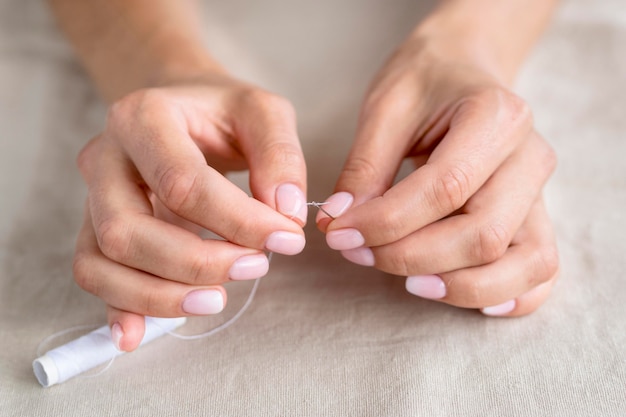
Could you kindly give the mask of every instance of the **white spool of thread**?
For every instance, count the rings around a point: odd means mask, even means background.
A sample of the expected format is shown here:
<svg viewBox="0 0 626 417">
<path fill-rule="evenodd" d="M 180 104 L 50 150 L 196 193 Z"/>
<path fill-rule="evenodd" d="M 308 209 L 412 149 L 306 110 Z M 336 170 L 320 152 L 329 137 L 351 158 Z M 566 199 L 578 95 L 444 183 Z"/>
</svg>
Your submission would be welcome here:
<svg viewBox="0 0 626 417">
<path fill-rule="evenodd" d="M 43 387 L 47 387 L 64 382 L 71 378 L 105 363 L 125 353 L 117 350 L 111 338 L 111 333 L 108 326 L 103 326 L 75 340 L 47 352 L 33 362 L 33 368 L 36 378 Z M 145 317 L 146 330 L 140 346 L 145 344 L 185 324 L 186 318 L 161 318 Z"/>
</svg>

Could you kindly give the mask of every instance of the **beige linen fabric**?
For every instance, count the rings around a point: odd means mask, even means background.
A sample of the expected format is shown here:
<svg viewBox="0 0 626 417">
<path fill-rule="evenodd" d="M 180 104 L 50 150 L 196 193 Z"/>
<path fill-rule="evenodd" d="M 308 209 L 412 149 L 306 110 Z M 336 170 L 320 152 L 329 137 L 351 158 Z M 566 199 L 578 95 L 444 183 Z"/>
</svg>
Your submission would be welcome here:
<svg viewBox="0 0 626 417">
<path fill-rule="evenodd" d="M 535 315 L 515 320 L 494 319 L 411 296 L 404 291 L 404 279 L 350 264 L 325 246 L 322 234 L 307 226 L 308 247 L 297 257 L 276 256 L 251 308 L 236 325 L 214 337 L 192 342 L 165 337 L 117 360 L 108 372 L 95 378 L 75 379 L 46 390 L 38 385 L 30 367 L 40 341 L 53 332 L 79 324 L 105 322 L 100 301 L 80 290 L 71 280 L 71 259 L 86 192 L 73 161 L 83 142 L 101 130 L 105 111 L 41 1 L 0 0 L 0 416 L 287 416 L 626 416 L 626 213 L 626 10 L 621 0 L 566 1 L 550 29 L 525 66 L 517 88 L 534 108 L 538 128 L 557 149 L 561 163 L 545 194 L 558 232 L 563 274 L 550 299 Z M 310 199 L 322 200 L 330 194 L 353 133 L 360 99 L 374 71 L 430 5 L 407 0 L 235 1 L 206 3 L 206 42 L 235 73 L 288 97 L 296 106 L 310 174 Z M 212 327 L 233 315 L 245 299 L 251 283 L 229 285 L 230 303 L 222 317 L 194 320 L 183 330 L 190 333 Z"/>
</svg>

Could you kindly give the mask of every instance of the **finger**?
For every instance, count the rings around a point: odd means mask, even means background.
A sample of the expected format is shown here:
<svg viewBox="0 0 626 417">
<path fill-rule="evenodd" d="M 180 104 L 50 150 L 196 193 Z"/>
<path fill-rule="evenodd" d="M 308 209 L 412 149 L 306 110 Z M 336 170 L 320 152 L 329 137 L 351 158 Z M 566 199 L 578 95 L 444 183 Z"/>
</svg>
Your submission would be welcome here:
<svg viewBox="0 0 626 417">
<path fill-rule="evenodd" d="M 342 215 L 350 208 L 380 196 L 391 187 L 402 161 L 413 145 L 412 137 L 418 137 L 423 127 L 419 125 L 420 113 L 419 104 L 406 99 L 406 89 L 401 88 L 381 96 L 371 92 L 361 112 L 356 136 L 335 188 L 335 193 L 324 202 L 323 210 L 319 210 L 316 216 L 316 222 L 318 229 L 325 233 L 331 221 Z"/>
<path fill-rule="evenodd" d="M 354 248 L 353 241 L 343 242 L 331 232 L 345 229 L 357 231 L 363 238 L 365 246 L 379 246 L 396 241 L 421 228 L 450 214 L 464 205 L 467 201 L 484 183 L 530 132 L 531 118 L 526 106 L 519 99 L 499 93 L 488 92 L 477 96 L 461 105 L 451 120 L 449 129 L 444 138 L 433 151 L 427 163 L 387 191 L 384 195 L 354 207 L 329 225 L 327 240 L 332 248 L 343 250 Z"/>
<path fill-rule="evenodd" d="M 99 225 L 99 246 L 106 257 L 114 261 L 159 277 L 187 284 L 198 285 L 219 284 L 229 280 L 252 279 L 263 277 L 268 272 L 269 264 L 267 256 L 262 252 L 242 247 L 225 241 L 215 240 L 204 240 L 190 232 L 149 216 L 134 215 L 130 212 L 127 216 L 120 210 L 113 219 Z"/>
<path fill-rule="evenodd" d="M 94 166 L 93 161 L 97 153 L 99 153 L 99 147 L 101 146 L 102 140 L 101 136 L 99 135 L 88 141 L 88 142 L 81 150 L 78 155 L 76 161 L 80 173 L 86 183 L 89 184 L 93 178 Z"/>
<path fill-rule="evenodd" d="M 167 280 L 114 262 L 104 256 L 99 249 L 87 210 L 85 221 L 79 233 L 74 261 L 74 277 L 80 287 L 104 300 L 111 307 L 141 315 L 161 317 L 177 317 L 193 315 L 207 315 L 220 313 L 226 304 L 226 291 L 220 286 L 193 286 Z"/>
<path fill-rule="evenodd" d="M 174 106 L 168 101 L 157 95 L 144 99 L 143 110 L 132 122 L 126 124 L 111 122 L 109 139 L 122 145 L 143 179 L 164 205 L 178 215 L 211 231 L 238 245 L 261 250 L 265 248 L 275 252 L 292 255 L 301 251 L 305 244 L 303 232 L 299 226 L 261 202 L 251 198 L 214 169 L 208 166 L 200 150 L 189 136 L 186 116 L 182 110 L 187 102 Z M 110 173 L 116 159 L 123 159 L 125 153 L 109 158 L 109 163 L 100 165 L 98 178 L 104 178 Z M 117 166 L 125 164 L 122 160 Z"/>
<path fill-rule="evenodd" d="M 203 233 L 204 229 L 200 226 L 189 221 L 177 215 L 163 205 L 153 193 L 148 194 L 154 217 L 162 220 L 170 224 L 175 225 L 191 232 L 197 235 Z"/>
<path fill-rule="evenodd" d="M 108 175 L 93 180 L 90 195 L 90 212 L 94 213 L 93 222 L 99 247 L 103 254 L 110 259 L 130 267 L 144 271 L 160 277 L 180 282 L 197 285 L 217 284 L 230 279 L 247 279 L 258 278 L 266 274 L 270 262 L 262 252 L 242 247 L 228 242 L 215 240 L 203 240 L 197 235 L 180 227 L 165 222 L 152 216 L 151 204 L 144 191 L 126 165 L 118 163 L 123 160 L 102 152 L 101 159 L 111 158 L 108 166 L 112 167 Z"/>
<path fill-rule="evenodd" d="M 328 225 L 331 221 L 340 216 L 355 204 L 359 204 L 359 202 L 355 203 L 354 197 L 351 193 L 345 192 L 337 192 L 329 197 L 325 202 L 317 206 L 318 210 L 316 217 L 316 222 L 318 229 L 324 233 L 326 233 Z M 427 155 L 418 155 L 409 158 L 414 170 L 424 165 L 427 161 Z M 363 194 L 361 194 L 361 203 L 364 199 Z"/>
<path fill-rule="evenodd" d="M 547 282 L 539 285 L 536 287 L 514 299 L 494 306 L 485 307 L 479 310 L 487 316 L 504 317 L 516 317 L 530 314 L 537 310 L 547 299 L 558 277 L 558 272 L 554 277 Z"/>
<path fill-rule="evenodd" d="M 316 226 L 322 233 L 326 233 L 329 224 L 333 220 L 340 216 L 354 204 L 354 197 L 351 193 L 345 192 L 338 192 L 333 194 L 322 203 L 315 203 L 317 209 L 316 220 Z"/>
<path fill-rule="evenodd" d="M 398 241 L 387 245 L 371 248 L 376 267 L 381 270 L 398 275 L 426 275 L 451 271 L 491 263 L 503 256 L 546 182 L 554 168 L 556 159 L 552 150 L 538 134 L 533 134 L 528 139 L 496 172 L 468 202 L 460 213 L 431 224 Z M 353 255 L 348 251 L 348 256 Z"/>
<path fill-rule="evenodd" d="M 242 150 L 247 159 L 250 170 L 250 185 L 253 196 L 303 226 L 307 219 L 306 190 L 306 167 L 297 132 L 295 111 L 287 100 L 255 88 L 233 103 L 232 111 L 235 127 L 235 133 L 241 143 Z"/>
<path fill-rule="evenodd" d="M 403 159 L 412 145 L 410 140 L 418 127 L 418 119 L 415 108 L 416 104 L 411 101 L 397 99 L 396 95 L 391 94 L 370 106 L 366 106 L 361 114 L 355 139 L 335 187 L 336 191 L 347 192 L 354 196 L 356 205 L 375 197 L 381 196 L 391 186 Z"/>
<path fill-rule="evenodd" d="M 422 110 L 419 103 L 407 99 L 406 90 L 414 91 L 416 87 L 396 84 L 397 88 L 393 88 L 385 94 L 370 93 L 362 109 L 355 138 L 335 188 L 335 193 L 327 199 L 323 210 L 319 210 L 316 217 L 317 227 L 326 234 L 328 224 L 335 218 L 340 216 L 349 209 L 373 198 L 381 196 L 393 183 L 402 161 L 414 144 L 412 138 L 421 136 L 427 126 L 420 125 Z"/>
<path fill-rule="evenodd" d="M 109 325 L 111 329 L 111 337 L 114 344 L 119 351 L 130 352 L 136 349 L 140 344 L 143 339 L 145 332 L 145 317 L 137 314 L 124 311 L 107 305 L 107 317 Z"/>
<path fill-rule="evenodd" d="M 526 221 L 516 236 L 511 246 L 501 258 L 490 264 L 429 276 L 412 276 L 407 279 L 407 290 L 413 294 L 442 301 L 459 307 L 480 308 L 487 306 L 496 306 L 514 299 L 535 287 L 552 279 L 558 268 L 558 258 L 553 230 L 542 201 L 538 200 L 532 208 Z"/>
</svg>

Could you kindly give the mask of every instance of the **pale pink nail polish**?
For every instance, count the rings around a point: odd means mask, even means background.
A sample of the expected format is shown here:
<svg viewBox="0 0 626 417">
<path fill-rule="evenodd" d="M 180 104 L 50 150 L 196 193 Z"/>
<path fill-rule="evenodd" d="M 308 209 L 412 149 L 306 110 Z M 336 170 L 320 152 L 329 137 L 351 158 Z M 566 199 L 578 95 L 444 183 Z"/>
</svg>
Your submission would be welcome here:
<svg viewBox="0 0 626 417">
<path fill-rule="evenodd" d="M 354 197 L 350 193 L 346 192 L 339 192 L 334 194 L 327 199 L 323 205 L 323 211 L 319 210 L 316 218 L 316 222 L 318 222 L 322 219 L 328 217 L 327 213 L 336 218 L 337 217 L 341 216 L 344 212 L 350 208 L 354 201 Z"/>
<path fill-rule="evenodd" d="M 294 233 L 281 231 L 271 233 L 265 244 L 266 249 L 270 251 L 286 255 L 294 255 L 299 253 L 303 250 L 306 243 L 304 236 Z"/>
<path fill-rule="evenodd" d="M 341 251 L 342 256 L 348 260 L 356 264 L 364 266 L 374 266 L 375 260 L 373 253 L 371 249 L 367 247 L 362 247 L 354 249 L 346 250 Z"/>
<path fill-rule="evenodd" d="M 428 299 L 440 299 L 446 296 L 446 286 L 442 279 L 436 275 L 425 275 L 421 276 L 411 276 L 406 279 L 405 286 L 408 292 L 417 296 Z"/>
<path fill-rule="evenodd" d="M 183 302 L 182 307 L 183 311 L 188 314 L 201 315 L 207 315 L 220 313 L 224 307 L 224 299 L 222 293 L 218 290 L 213 290 L 209 289 L 207 290 L 196 290 L 187 294 Z"/>
<path fill-rule="evenodd" d="M 121 351 L 120 344 L 124 334 L 123 330 L 121 326 L 118 322 L 117 322 L 112 325 L 111 330 L 111 338 L 114 344 L 114 345 L 118 351 Z"/>
<path fill-rule="evenodd" d="M 486 307 L 481 309 L 482 313 L 488 316 L 500 316 L 505 315 L 509 313 L 515 309 L 516 305 L 516 301 L 513 299 L 501 304 L 493 306 Z"/>
<path fill-rule="evenodd" d="M 266 275 L 269 269 L 269 262 L 267 257 L 263 254 L 256 254 L 252 255 L 248 255 L 240 257 L 234 262 L 229 271 L 229 277 L 233 280 L 243 280 L 256 279 Z"/>
<path fill-rule="evenodd" d="M 278 211 L 290 218 L 296 218 L 303 223 L 306 223 L 308 210 L 304 194 L 296 184 L 286 183 L 278 186 L 276 193 L 276 202 Z"/>
<path fill-rule="evenodd" d="M 345 250 L 354 249 L 363 246 L 365 242 L 363 235 L 356 229 L 348 228 L 350 229 L 340 229 L 331 231 L 326 234 L 326 242 L 331 249 L 340 250 Z"/>
</svg>

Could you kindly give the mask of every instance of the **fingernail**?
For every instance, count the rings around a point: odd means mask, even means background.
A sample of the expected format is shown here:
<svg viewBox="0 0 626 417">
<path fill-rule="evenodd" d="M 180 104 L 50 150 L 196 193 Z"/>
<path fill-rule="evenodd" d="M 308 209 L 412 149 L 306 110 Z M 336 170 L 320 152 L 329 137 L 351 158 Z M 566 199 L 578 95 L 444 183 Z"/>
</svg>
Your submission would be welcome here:
<svg viewBox="0 0 626 417">
<path fill-rule="evenodd" d="M 196 290 L 187 294 L 183 302 L 182 308 L 185 313 L 197 315 L 207 315 L 220 313 L 224 307 L 224 301 L 222 293 L 217 290 Z"/>
<path fill-rule="evenodd" d="M 263 254 L 257 254 L 253 255 L 248 255 L 240 257 L 234 262 L 229 271 L 229 277 L 233 280 L 243 280 L 256 279 L 266 275 L 269 269 L 269 262 L 267 257 Z"/>
<path fill-rule="evenodd" d="M 316 218 L 316 222 L 320 221 L 322 218 L 326 218 L 329 216 L 325 212 L 336 218 L 343 214 L 353 204 L 354 198 L 350 193 L 346 192 L 339 192 L 334 194 L 327 199 L 323 205 L 323 210 L 319 210 Z"/>
<path fill-rule="evenodd" d="M 114 344 L 115 348 L 119 351 L 121 351 L 120 345 L 122 337 L 125 335 L 121 326 L 118 322 L 117 322 L 112 325 L 111 330 L 111 338 Z"/>
<path fill-rule="evenodd" d="M 341 251 L 342 256 L 348 260 L 356 264 L 364 266 L 374 266 L 375 262 L 374 256 L 372 250 L 367 247 L 362 247 L 354 249 L 346 250 Z"/>
<path fill-rule="evenodd" d="M 265 245 L 266 249 L 270 251 L 286 255 L 294 255 L 299 253 L 303 250 L 306 243 L 304 236 L 294 233 L 282 231 L 272 232 L 268 238 Z"/>
<path fill-rule="evenodd" d="M 513 299 L 501 304 L 493 306 L 482 308 L 481 311 L 484 314 L 488 316 L 501 316 L 509 313 L 515 309 L 516 305 L 516 301 Z"/>
<path fill-rule="evenodd" d="M 365 241 L 364 237 L 358 230 L 351 228 L 347 229 L 340 229 L 331 231 L 326 234 L 326 240 L 329 247 L 336 250 L 346 250 L 358 248 L 364 245 Z"/>
<path fill-rule="evenodd" d="M 440 299 L 446 296 L 446 286 L 442 279 L 436 275 L 426 275 L 422 276 L 411 276 L 406 279 L 405 286 L 408 292 L 417 296 L 428 299 Z"/>
<path fill-rule="evenodd" d="M 304 194 L 300 188 L 294 184 L 288 183 L 278 186 L 276 193 L 276 202 L 278 211 L 291 219 L 296 218 L 302 222 L 303 224 L 306 223 L 308 210 Z"/>
</svg>

